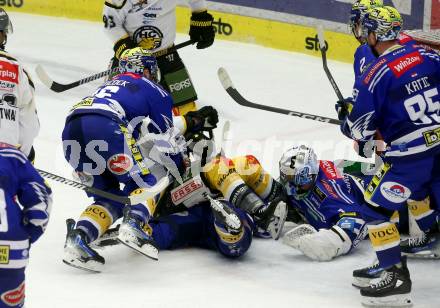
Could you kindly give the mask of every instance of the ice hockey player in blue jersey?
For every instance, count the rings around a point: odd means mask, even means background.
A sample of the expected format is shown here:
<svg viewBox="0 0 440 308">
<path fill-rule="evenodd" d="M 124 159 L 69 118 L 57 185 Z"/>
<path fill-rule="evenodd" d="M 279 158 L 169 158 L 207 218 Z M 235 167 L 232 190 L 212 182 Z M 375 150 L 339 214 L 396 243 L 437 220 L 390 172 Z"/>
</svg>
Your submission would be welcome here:
<svg viewBox="0 0 440 308">
<path fill-rule="evenodd" d="M 51 190 L 44 181 L 23 153 L 13 146 L 0 142 L 0 308 L 23 307 L 25 296 L 25 271 L 28 261 L 30 247 L 38 240 L 45 230 L 48 223 L 51 207 Z"/>
<path fill-rule="evenodd" d="M 85 98 L 73 107 L 68 115 L 62 136 L 66 160 L 72 166 L 83 183 L 114 194 L 127 196 L 153 186 L 162 177 L 168 176 L 160 167 L 161 163 L 171 165 L 178 174 L 183 169 L 181 148 L 173 123 L 171 111 L 172 100 L 169 94 L 157 83 L 159 76 L 156 59 L 146 50 L 138 47 L 124 52 L 120 60 L 121 73 L 105 83 L 91 96 Z M 124 205 L 108 199 L 92 195 L 94 203 L 85 209 L 76 225 L 69 223 L 63 260 L 66 264 L 92 271 L 100 271 L 105 259 L 88 245 L 103 234 L 115 220 L 124 216 L 119 235 L 119 241 L 140 253 L 154 259 L 158 259 L 158 248 L 152 237 L 146 231 L 149 218 L 154 214 L 155 206 L 154 200 L 146 200 L 144 204 L 133 205 L 124 209 Z M 205 107 L 206 114 L 201 110 L 185 115 L 185 125 L 187 131 L 202 129 L 216 116 L 216 111 Z M 159 150 L 159 157 L 147 153 L 151 159 L 147 160 L 138 142 L 147 135 L 153 142 L 151 149 Z M 159 163 L 159 174 L 154 174 L 153 170 Z M 157 164 L 147 164 L 153 162 Z"/>
<path fill-rule="evenodd" d="M 354 36 L 358 41 L 360 45 L 356 50 L 354 56 L 354 70 L 355 76 L 360 76 L 363 72 L 376 58 L 376 57 L 371 50 L 362 34 L 362 26 L 361 28 L 362 21 L 366 13 L 370 8 L 383 6 L 382 0 L 356 0 L 353 4 L 351 9 L 350 20 L 349 26 Z"/>
<path fill-rule="evenodd" d="M 400 236 L 395 224 L 390 222 L 390 214 L 408 204 L 417 209 L 417 222 L 423 229 L 432 227 L 434 223 L 430 217 L 430 190 L 435 200 L 439 200 L 440 166 L 440 130 L 439 101 L 440 59 L 438 54 L 426 50 L 417 45 L 400 45 L 397 40 L 403 22 L 384 8 L 374 8 L 366 13 L 363 23 L 364 33 L 368 43 L 380 57 L 356 80 L 353 91 L 353 105 L 347 110 L 340 109 L 346 116 L 341 127 L 342 132 L 351 139 L 365 141 L 371 139 L 377 129 L 381 131 L 384 140 L 388 145 L 382 169 L 370 179 L 365 194 L 366 201 L 377 208 L 377 212 L 382 214 L 383 218 L 374 224 L 368 224 L 369 236 L 381 267 L 385 268 L 385 274 L 381 276 L 380 282 L 361 289 L 364 304 L 372 306 L 384 305 L 405 306 L 410 305 L 411 281 L 405 258 L 401 257 Z"/>
<path fill-rule="evenodd" d="M 304 145 L 295 146 L 284 153 L 280 161 L 280 181 L 285 188 L 288 205 L 296 209 L 307 223 L 299 226 L 286 233 L 283 238 L 284 243 L 301 251 L 307 256 L 314 260 L 321 261 L 328 261 L 338 256 L 349 253 L 366 235 L 365 218 L 369 219 L 370 210 L 363 205 L 363 197 L 362 190 L 357 187 L 361 186 L 360 179 L 341 173 L 332 161 L 318 160 L 314 150 Z"/>
</svg>

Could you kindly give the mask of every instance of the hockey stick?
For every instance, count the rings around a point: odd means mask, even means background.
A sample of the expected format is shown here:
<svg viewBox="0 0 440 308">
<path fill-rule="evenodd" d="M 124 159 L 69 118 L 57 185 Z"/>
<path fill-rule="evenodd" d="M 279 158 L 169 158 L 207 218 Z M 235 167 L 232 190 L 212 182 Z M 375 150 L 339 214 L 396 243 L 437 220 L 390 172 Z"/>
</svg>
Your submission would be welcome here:
<svg viewBox="0 0 440 308">
<path fill-rule="evenodd" d="M 37 169 L 38 172 L 44 177 L 67 185 L 76 188 L 83 190 L 89 193 L 93 194 L 124 204 L 129 205 L 133 205 L 145 202 L 148 199 L 153 197 L 163 191 L 167 187 L 169 183 L 169 177 L 164 177 L 153 186 L 147 189 L 143 189 L 141 193 L 128 196 L 120 196 L 95 188 L 91 187 L 75 181 L 56 175 L 52 173 Z"/>
<path fill-rule="evenodd" d="M 238 91 L 233 84 L 227 72 L 224 68 L 219 68 L 217 73 L 220 81 L 223 87 L 230 96 L 235 101 L 239 104 L 246 107 L 263 110 L 271 112 L 283 114 L 291 116 L 299 117 L 312 120 L 333 124 L 340 125 L 341 121 L 334 119 L 306 113 L 302 113 L 297 111 L 293 111 L 275 107 L 263 105 L 251 102 L 244 98 Z"/>
<path fill-rule="evenodd" d="M 63 92 L 76 87 L 90 82 L 112 74 L 117 72 L 119 69 L 118 67 L 101 72 L 87 77 L 68 84 L 62 84 L 57 82 L 50 78 L 42 66 L 38 64 L 35 70 L 37 75 L 44 85 L 53 91 L 58 93 Z M 195 43 L 194 41 L 188 40 L 167 49 L 163 52 L 160 51 L 153 54 L 156 56 L 161 56 L 167 54 L 171 52 Z"/>
<path fill-rule="evenodd" d="M 332 75 L 328 67 L 326 53 L 327 49 L 324 37 L 324 33 L 323 28 L 320 24 L 317 28 L 317 33 L 319 42 L 319 46 L 321 53 L 323 65 L 324 70 L 330 83 L 334 90 L 339 100 L 343 102 L 344 98 Z"/>
</svg>

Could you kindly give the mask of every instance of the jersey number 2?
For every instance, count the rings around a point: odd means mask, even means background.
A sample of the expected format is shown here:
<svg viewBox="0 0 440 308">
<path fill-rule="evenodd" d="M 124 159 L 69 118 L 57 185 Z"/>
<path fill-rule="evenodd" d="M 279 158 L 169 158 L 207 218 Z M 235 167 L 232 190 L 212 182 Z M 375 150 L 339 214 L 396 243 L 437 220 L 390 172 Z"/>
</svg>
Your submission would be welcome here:
<svg viewBox="0 0 440 308">
<path fill-rule="evenodd" d="M 6 212 L 6 204 L 5 195 L 3 189 L 0 188 L 0 232 L 7 232 L 8 230 L 8 224 Z"/>
</svg>

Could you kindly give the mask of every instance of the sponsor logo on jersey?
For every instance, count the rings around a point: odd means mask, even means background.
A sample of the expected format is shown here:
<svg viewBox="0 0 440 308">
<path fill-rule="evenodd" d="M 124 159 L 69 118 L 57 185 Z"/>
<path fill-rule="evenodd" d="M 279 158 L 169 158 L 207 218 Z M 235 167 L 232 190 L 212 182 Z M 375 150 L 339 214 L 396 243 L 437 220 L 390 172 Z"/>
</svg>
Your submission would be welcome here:
<svg viewBox="0 0 440 308">
<path fill-rule="evenodd" d="M 201 179 L 197 178 L 193 178 L 172 190 L 171 193 L 172 202 L 176 205 L 177 205 L 193 196 L 198 191 L 204 186 L 202 183 Z"/>
<path fill-rule="evenodd" d="M 1 296 L 1 301 L 7 305 L 8 306 L 15 307 L 23 303 L 25 298 L 25 282 L 23 282 L 15 289 L 4 292 Z"/>
<path fill-rule="evenodd" d="M 18 8 L 23 6 L 24 2 L 24 0 L 0 0 L 0 6 L 16 7 Z"/>
<path fill-rule="evenodd" d="M 1 245 L 3 246 L 0 246 L 0 264 L 8 264 L 9 262 L 9 255 L 10 247 L 5 245 Z"/>
<path fill-rule="evenodd" d="M 18 84 L 18 76 L 19 66 L 16 64 L 11 63 L 4 61 L 0 61 L 0 80 L 1 80 Z"/>
<path fill-rule="evenodd" d="M 409 70 L 422 63 L 423 63 L 423 59 L 419 52 L 420 51 L 416 51 L 411 53 L 397 59 L 389 63 L 388 66 L 391 69 L 395 76 L 399 78 L 401 76 Z"/>
<path fill-rule="evenodd" d="M 15 84 L 13 83 L 2 80 L 0 80 L 0 88 L 2 91 L 6 91 L 11 92 L 14 90 L 15 86 Z"/>
<path fill-rule="evenodd" d="M 177 92 L 190 87 L 192 86 L 191 80 L 188 77 L 186 80 L 176 83 L 172 84 L 169 86 L 171 93 Z"/>
<path fill-rule="evenodd" d="M 110 171 L 115 174 L 120 175 L 124 174 L 131 170 L 133 166 L 133 161 L 131 157 L 126 154 L 116 154 L 109 158 L 107 162 L 107 166 Z"/>
<path fill-rule="evenodd" d="M 395 203 L 401 203 L 405 201 L 410 197 L 411 193 L 411 191 L 406 187 L 398 183 L 394 182 L 385 182 L 381 185 L 380 190 L 382 194 L 387 200 L 392 202 Z"/>
<path fill-rule="evenodd" d="M 412 37 L 404 33 L 400 33 L 398 39 L 400 44 L 405 44 L 409 42 L 414 39 Z"/>
<path fill-rule="evenodd" d="M 156 27 L 148 25 L 141 27 L 134 32 L 133 36 L 134 40 L 138 43 L 138 46 L 149 50 L 153 50 L 158 48 L 162 45 L 162 41 L 164 36 L 160 29 Z"/>
<path fill-rule="evenodd" d="M 224 35 L 229 36 L 233 33 L 233 28 L 231 24 L 224 22 L 223 23 L 221 18 L 219 18 L 217 22 L 215 19 L 212 23 L 214 27 L 216 33 L 220 35 Z"/>
<path fill-rule="evenodd" d="M 315 186 L 313 190 L 313 191 L 316 195 L 321 203 L 326 199 L 327 195 L 321 190 L 320 190 L 318 186 Z"/>
<path fill-rule="evenodd" d="M 331 180 L 342 178 L 339 172 L 334 165 L 333 162 L 323 160 L 321 161 L 320 162 L 320 168 L 322 169 L 326 176 L 328 178 Z"/>
<path fill-rule="evenodd" d="M 429 147 L 433 145 L 438 143 L 440 140 L 440 128 L 437 128 L 437 129 L 424 132 L 423 135 L 425 140 L 425 144 Z"/>
<path fill-rule="evenodd" d="M 374 75 L 379 69 L 383 64 L 387 62 L 387 59 L 383 58 L 382 58 L 373 66 L 370 69 L 366 75 L 363 82 L 366 84 L 368 84 L 371 80 Z"/>
<path fill-rule="evenodd" d="M 332 197 L 336 199 L 339 199 L 339 197 L 335 191 L 333 189 L 330 184 L 325 181 L 326 180 L 321 180 L 321 183 L 323 186 Z"/>
</svg>

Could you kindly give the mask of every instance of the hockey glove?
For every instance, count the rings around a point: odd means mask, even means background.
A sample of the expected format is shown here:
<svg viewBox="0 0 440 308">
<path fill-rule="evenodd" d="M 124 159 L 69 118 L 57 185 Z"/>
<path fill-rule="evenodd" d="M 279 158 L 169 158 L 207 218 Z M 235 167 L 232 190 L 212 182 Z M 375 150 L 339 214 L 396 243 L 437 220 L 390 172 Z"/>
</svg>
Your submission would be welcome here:
<svg viewBox="0 0 440 308">
<path fill-rule="evenodd" d="M 118 61 L 119 60 L 121 55 L 125 50 L 130 49 L 136 47 L 136 45 L 134 41 L 128 36 L 123 38 L 122 38 L 116 42 L 113 48 L 114 52 L 114 59 L 115 57 Z"/>
<path fill-rule="evenodd" d="M 346 99 L 338 101 L 337 102 L 335 106 L 336 112 L 337 110 L 338 118 L 339 120 L 344 121 L 346 118 L 350 113 L 352 109 L 353 103 L 353 99 L 351 98 L 346 98 Z"/>
<path fill-rule="evenodd" d="M 208 131 L 213 129 L 217 127 L 217 124 L 219 120 L 217 110 L 211 106 L 206 106 L 197 111 L 193 111 L 189 112 L 184 116 L 186 123 L 187 128 L 185 132 L 191 132 L 196 133 L 194 132 Z"/>
<path fill-rule="evenodd" d="M 203 49 L 208 47 L 212 45 L 214 41 L 215 34 L 215 30 L 213 24 L 213 16 L 206 11 L 200 12 L 193 12 L 191 17 L 189 35 L 192 41 L 197 42 L 197 49 Z"/>
</svg>

